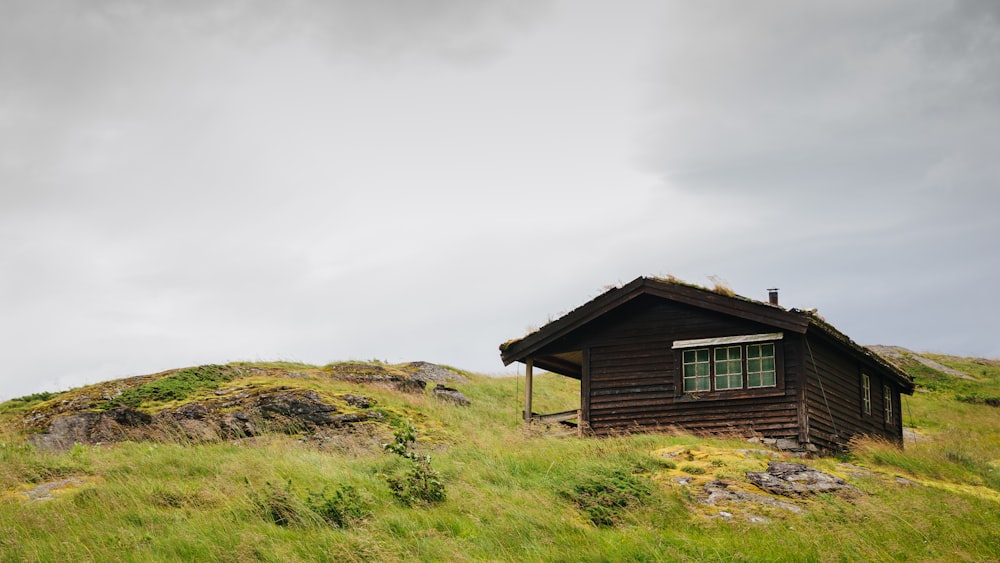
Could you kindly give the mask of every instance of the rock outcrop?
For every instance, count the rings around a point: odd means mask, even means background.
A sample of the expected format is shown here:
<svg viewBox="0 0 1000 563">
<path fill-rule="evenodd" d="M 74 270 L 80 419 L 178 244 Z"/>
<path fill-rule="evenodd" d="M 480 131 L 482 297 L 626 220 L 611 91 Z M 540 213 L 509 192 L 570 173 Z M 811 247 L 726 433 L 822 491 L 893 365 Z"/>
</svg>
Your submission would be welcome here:
<svg viewBox="0 0 1000 563">
<path fill-rule="evenodd" d="M 392 365 L 379 362 L 342 362 L 322 367 L 238 364 L 199 366 L 118 380 L 88 387 L 41 404 L 22 419 L 23 428 L 34 435 L 29 440 L 38 447 L 51 450 L 68 449 L 76 443 L 92 444 L 134 440 L 178 440 L 199 442 L 258 436 L 267 433 L 298 434 L 325 443 L 336 443 L 339 435 L 364 434 L 371 438 L 392 432 L 372 424 L 362 430 L 363 423 L 381 421 L 385 414 L 375 407 L 375 399 L 360 394 L 326 395 L 289 381 L 313 378 L 328 378 L 358 384 L 358 389 L 375 386 L 410 394 L 425 394 L 428 382 L 435 382 L 434 397 L 465 407 L 471 403 L 461 392 L 444 384 L 451 381 L 464 381 L 463 376 L 449 368 L 425 362 Z"/>
<path fill-rule="evenodd" d="M 820 493 L 836 493 L 852 495 L 859 492 L 858 490 L 837 477 L 809 467 L 804 464 L 772 461 L 765 472 L 748 472 L 746 475 L 749 481 L 761 489 L 769 493 L 794 498 L 805 498 Z"/>
<path fill-rule="evenodd" d="M 267 432 L 293 433 L 335 429 L 358 423 L 382 420 L 382 412 L 366 410 L 377 404 L 374 399 L 357 395 L 340 396 L 344 407 L 350 406 L 363 412 L 341 412 L 341 407 L 311 390 L 276 387 L 262 390 L 236 388 L 219 392 L 212 398 L 191 402 L 178 407 L 164 409 L 152 416 L 137 410 L 118 408 L 102 411 L 94 410 L 59 416 L 51 421 L 47 432 L 33 436 L 29 440 L 37 447 L 50 450 L 67 449 L 76 443 L 93 444 L 127 440 L 176 438 L 195 441 L 210 441 L 257 436 Z"/>
</svg>

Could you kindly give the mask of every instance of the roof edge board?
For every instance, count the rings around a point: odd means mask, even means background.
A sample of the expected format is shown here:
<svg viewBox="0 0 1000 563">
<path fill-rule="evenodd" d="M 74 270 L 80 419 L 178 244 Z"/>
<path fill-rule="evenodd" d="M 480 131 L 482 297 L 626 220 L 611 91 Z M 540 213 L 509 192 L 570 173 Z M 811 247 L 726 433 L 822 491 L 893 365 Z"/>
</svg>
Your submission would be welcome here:
<svg viewBox="0 0 1000 563">
<path fill-rule="evenodd" d="M 624 286 L 612 289 L 598 296 L 563 316 L 542 327 L 537 331 L 513 342 L 505 349 L 501 349 L 501 358 L 505 365 L 521 360 L 544 346 L 589 322 L 626 303 L 641 294 L 642 282 L 646 278 L 638 278 Z"/>
</svg>

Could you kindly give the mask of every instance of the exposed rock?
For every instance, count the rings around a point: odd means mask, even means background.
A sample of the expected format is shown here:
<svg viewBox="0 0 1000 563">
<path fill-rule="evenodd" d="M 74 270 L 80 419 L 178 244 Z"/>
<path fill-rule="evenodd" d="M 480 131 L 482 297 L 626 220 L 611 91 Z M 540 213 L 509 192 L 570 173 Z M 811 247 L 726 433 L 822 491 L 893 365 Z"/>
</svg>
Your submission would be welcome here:
<svg viewBox="0 0 1000 563">
<path fill-rule="evenodd" d="M 134 427 L 148 424 L 152 421 L 152 417 L 145 413 L 132 409 L 124 407 L 121 407 L 109 410 L 104 413 L 104 417 L 113 420 L 120 425 Z"/>
<path fill-rule="evenodd" d="M 222 438 L 216 425 L 205 420 L 193 419 L 182 419 L 177 422 L 179 429 L 184 437 L 195 442 L 213 442 Z M 227 432 L 224 434 L 239 434 L 236 432 Z M 243 435 L 248 435 L 244 432 Z"/>
<path fill-rule="evenodd" d="M 456 389 L 439 384 L 437 384 L 432 391 L 432 392 L 436 398 L 454 403 L 460 406 L 471 406 L 471 401 L 466 396 Z"/>
<path fill-rule="evenodd" d="M 746 475 L 749 481 L 768 493 L 795 498 L 805 498 L 818 493 L 840 493 L 852 494 L 860 492 L 839 478 L 798 463 L 776 462 L 769 462 L 767 470 L 763 472 L 748 472 Z"/>
<path fill-rule="evenodd" d="M 93 444 L 131 439 L 180 439 L 202 442 L 258 436 L 266 432 L 296 433 L 324 428 L 336 429 L 363 422 L 382 420 L 381 412 L 338 413 L 338 408 L 314 391 L 278 387 L 260 392 L 230 390 L 224 394 L 162 410 L 154 416 L 125 407 L 102 411 L 87 411 L 59 416 L 52 420 L 46 433 L 29 438 L 36 447 L 49 450 L 65 450 L 77 443 Z M 348 405 L 368 409 L 376 401 L 357 395 L 342 397 Z"/>
<path fill-rule="evenodd" d="M 72 477 L 63 479 L 42 483 L 24 491 L 20 491 L 15 493 L 30 502 L 39 502 L 51 500 L 55 498 L 57 493 L 61 492 L 81 486 L 86 482 L 84 478 L 78 477 Z"/>
<path fill-rule="evenodd" d="M 376 404 L 375 400 L 371 398 L 352 394 L 347 394 L 340 397 L 349 405 L 364 409 L 367 409 Z"/>
<path fill-rule="evenodd" d="M 30 436 L 28 441 L 39 449 L 48 450 L 59 450 L 71 448 L 74 443 L 90 443 L 90 433 L 103 414 L 98 412 L 84 412 L 56 418 L 51 422 L 48 433 Z"/>
<path fill-rule="evenodd" d="M 421 380 L 401 378 L 389 378 L 389 379 L 381 383 L 397 390 L 408 393 L 422 394 L 426 388 L 426 382 Z"/>
<path fill-rule="evenodd" d="M 272 417 L 278 415 L 320 425 L 324 425 L 333 423 L 332 415 L 337 411 L 335 406 L 325 403 L 316 392 L 296 390 L 287 391 L 283 390 L 277 393 L 259 396 L 258 407 L 265 417 Z"/>
<path fill-rule="evenodd" d="M 801 449 L 798 441 L 794 439 L 786 438 L 777 438 L 775 444 L 775 445 L 779 450 L 790 451 L 796 451 Z"/>
<path fill-rule="evenodd" d="M 437 383 L 446 383 L 450 382 L 461 383 L 466 383 L 467 379 L 460 374 L 448 368 L 432 363 L 420 361 L 408 363 L 407 366 L 415 370 L 413 377 L 414 379 Z"/>
<path fill-rule="evenodd" d="M 715 480 L 705 484 L 703 489 L 708 496 L 702 501 L 706 504 L 717 506 L 723 506 L 736 503 L 747 503 L 781 509 L 800 514 L 803 510 L 790 502 L 775 499 L 771 497 L 734 488 L 730 488 L 731 483 L 721 480 Z"/>
<path fill-rule="evenodd" d="M 918 363 L 935 370 L 961 379 L 974 380 L 975 378 L 967 374 L 920 355 L 908 349 L 896 346 L 874 345 L 866 347 L 901 369 Z"/>
</svg>

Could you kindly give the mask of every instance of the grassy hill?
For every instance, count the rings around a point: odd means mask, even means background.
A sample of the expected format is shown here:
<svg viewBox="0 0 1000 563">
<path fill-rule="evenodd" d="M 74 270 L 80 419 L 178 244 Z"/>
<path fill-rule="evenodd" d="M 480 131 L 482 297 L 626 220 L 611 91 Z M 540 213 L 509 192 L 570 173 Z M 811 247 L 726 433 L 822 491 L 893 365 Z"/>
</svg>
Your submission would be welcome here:
<svg viewBox="0 0 1000 563">
<path fill-rule="evenodd" d="M 874 441 L 859 441 L 848 455 L 798 461 L 844 479 L 857 490 L 851 495 L 824 494 L 803 499 L 771 498 L 747 482 L 746 474 L 788 457 L 739 440 L 710 439 L 687 435 L 649 434 L 596 439 L 561 436 L 539 429 L 527 434 L 518 419 L 522 381 L 460 372 L 461 381 L 449 383 L 472 401 L 470 407 L 439 399 L 430 389 L 398 384 L 416 376 L 413 366 L 356 363 L 309 366 L 294 364 L 235 364 L 167 372 L 57 393 L 23 397 L 0 405 L 0 561 L 310 561 L 477 560 L 856 561 L 860 560 L 983 561 L 1000 558 L 1000 362 L 941 356 L 923 356 L 971 377 L 961 378 L 903 358 L 920 391 L 904 399 L 905 449 Z M 50 451 L 34 444 L 54 418 L 73 412 L 119 413 L 128 408 L 162 433 L 119 434 L 117 440 Z M 576 407 L 578 387 L 569 379 L 543 374 L 535 379 L 535 410 L 550 412 Z M 253 407 L 260 416 L 245 436 L 174 423 L 177 413 L 234 421 Z M 758 501 L 709 500 L 704 485 L 716 479 Z M 312 422 L 290 423 L 289 417 L 307 397 L 331 406 Z"/>
</svg>

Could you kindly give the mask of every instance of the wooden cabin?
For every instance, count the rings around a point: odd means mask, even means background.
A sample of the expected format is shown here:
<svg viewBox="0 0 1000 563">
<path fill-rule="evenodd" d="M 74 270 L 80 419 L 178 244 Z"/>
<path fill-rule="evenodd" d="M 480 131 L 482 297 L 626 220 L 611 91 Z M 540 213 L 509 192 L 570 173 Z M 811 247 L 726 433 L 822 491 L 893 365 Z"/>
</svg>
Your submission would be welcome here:
<svg viewBox="0 0 1000 563">
<path fill-rule="evenodd" d="M 500 345 L 503 364 L 522 362 L 526 367 L 525 422 L 576 418 L 580 428 L 598 434 L 677 428 L 692 432 L 756 437 L 787 450 L 842 450 L 853 436 L 870 435 L 902 443 L 901 393 L 913 394 L 913 379 L 871 351 L 858 345 L 813 312 L 779 307 L 776 289 L 766 303 L 665 279 L 640 277 L 624 286 L 612 289 L 525 337 Z M 580 380 L 580 410 L 547 415 L 531 412 L 533 367 Z"/>
</svg>

